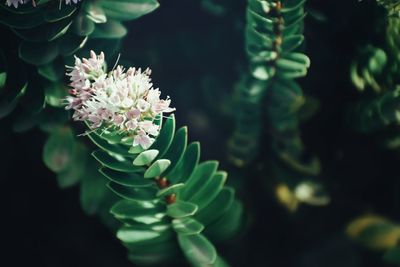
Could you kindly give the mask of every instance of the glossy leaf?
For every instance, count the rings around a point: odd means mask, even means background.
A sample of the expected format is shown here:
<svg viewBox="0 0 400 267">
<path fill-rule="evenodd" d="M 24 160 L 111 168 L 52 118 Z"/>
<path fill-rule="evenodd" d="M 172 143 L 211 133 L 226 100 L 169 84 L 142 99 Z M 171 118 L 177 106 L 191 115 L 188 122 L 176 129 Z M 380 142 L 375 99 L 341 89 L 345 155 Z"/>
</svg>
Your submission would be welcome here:
<svg viewBox="0 0 400 267">
<path fill-rule="evenodd" d="M 159 5 L 156 0 L 104 0 L 99 3 L 104 10 L 107 17 L 113 18 L 119 20 L 129 20 L 136 19 L 151 12 L 156 9 Z"/>
<path fill-rule="evenodd" d="M 160 159 L 156 161 L 146 170 L 146 171 L 144 174 L 144 178 L 152 178 L 160 176 L 168 167 L 171 163 L 169 160 L 164 159 Z"/>
<path fill-rule="evenodd" d="M 200 145 L 198 142 L 194 142 L 189 145 L 179 163 L 167 174 L 166 175 L 169 180 L 174 183 L 180 182 L 184 182 L 190 177 L 199 161 L 200 157 Z"/>
<path fill-rule="evenodd" d="M 218 172 L 214 175 L 213 175 L 212 179 L 209 181 L 204 185 L 197 190 L 199 191 L 189 198 L 189 201 L 194 203 L 198 205 L 199 209 L 201 209 L 206 206 L 213 201 L 216 196 L 220 193 L 227 178 L 227 173 L 225 172 Z"/>
<path fill-rule="evenodd" d="M 157 193 L 157 197 L 164 197 L 168 195 L 175 194 L 176 194 L 180 192 L 184 186 L 184 184 L 182 183 L 178 184 L 175 184 L 167 187 L 158 191 Z"/>
<path fill-rule="evenodd" d="M 173 218 L 181 218 L 189 216 L 194 215 L 198 209 L 197 205 L 194 204 L 189 202 L 185 202 L 179 200 L 174 203 L 167 206 L 167 215 L 168 215 Z"/>
<path fill-rule="evenodd" d="M 110 211 L 116 218 L 121 219 L 131 219 L 137 222 L 147 224 L 152 224 L 160 221 L 165 215 L 165 208 L 162 206 L 153 204 L 150 202 L 142 202 L 127 200 L 121 200 L 112 207 Z"/>
<path fill-rule="evenodd" d="M 208 161 L 200 164 L 198 166 L 185 184 L 185 188 L 182 192 L 181 197 L 186 200 L 190 199 L 193 194 L 204 184 L 208 183 L 216 171 L 218 166 L 218 162 L 216 161 Z"/>
<path fill-rule="evenodd" d="M 153 144 L 150 148 L 151 149 L 155 149 L 159 151 L 160 152 L 158 156 L 159 159 L 162 158 L 169 147 L 171 145 L 175 131 L 175 119 L 174 115 L 170 115 L 166 120 L 158 136 Z"/>
<path fill-rule="evenodd" d="M 179 244 L 187 259 L 191 262 L 197 265 L 202 264 L 212 264 L 216 261 L 217 255 L 216 251 L 214 247 L 203 235 L 199 234 L 190 235 L 178 234 L 178 240 Z"/>
<path fill-rule="evenodd" d="M 203 225 L 194 219 L 189 217 L 179 219 L 175 219 L 172 221 L 172 225 L 174 229 L 178 234 L 182 234 L 189 235 L 198 234 L 203 231 L 204 227 Z"/>
<path fill-rule="evenodd" d="M 150 149 L 151 150 L 147 150 L 141 153 L 134 159 L 133 164 L 133 165 L 137 166 L 141 166 L 150 164 L 157 156 L 159 153 L 159 151 L 158 150 Z"/>
</svg>

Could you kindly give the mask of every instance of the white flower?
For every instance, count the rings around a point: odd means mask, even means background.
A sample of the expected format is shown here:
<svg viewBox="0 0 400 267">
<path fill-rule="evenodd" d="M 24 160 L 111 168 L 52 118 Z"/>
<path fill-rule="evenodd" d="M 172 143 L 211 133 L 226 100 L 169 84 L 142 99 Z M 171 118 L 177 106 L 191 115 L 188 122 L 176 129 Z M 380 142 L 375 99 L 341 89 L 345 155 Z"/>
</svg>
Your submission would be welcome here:
<svg viewBox="0 0 400 267">
<path fill-rule="evenodd" d="M 147 149 L 149 148 L 154 140 L 154 139 L 149 137 L 143 130 L 140 130 L 136 136 L 134 138 L 133 146 L 135 146 L 140 145 L 142 148 Z"/>
<path fill-rule="evenodd" d="M 28 1 L 20 0 L 7 0 L 6 3 L 6 5 L 11 6 L 12 4 L 15 8 L 19 8 L 18 7 L 19 4 L 23 4 Z"/>
<path fill-rule="evenodd" d="M 140 112 L 144 112 L 148 111 L 151 105 L 147 101 L 143 99 L 139 99 L 137 105 L 137 107 Z"/>
<path fill-rule="evenodd" d="M 73 119 L 80 121 L 87 121 L 92 129 L 102 127 L 122 133 L 133 139 L 133 146 L 139 145 L 145 149 L 149 147 L 159 133 L 159 125 L 155 124 L 155 119 L 176 109 L 169 107 L 171 101 L 167 96 L 167 99 L 160 99 L 161 93 L 159 89 L 154 89 L 150 76 L 151 70 L 147 69 L 142 72 L 141 69 L 130 68 L 126 71 L 122 66 L 118 66 L 112 71 L 106 74 L 105 67 L 104 54 L 97 55 L 92 51 L 89 59 L 75 59 L 75 66 L 69 67 L 70 87 L 71 85 L 70 95 L 66 99 L 66 109 L 70 109 L 74 110 Z"/>
<path fill-rule="evenodd" d="M 10 6 L 13 5 L 17 9 L 19 4 L 24 4 L 30 2 L 30 0 L 6 0 L 6 5 Z M 75 4 L 76 4 L 81 0 L 65 0 L 66 5 L 67 4 L 71 4 L 73 2 Z M 34 6 L 36 6 L 36 4 L 34 0 L 32 0 L 33 7 Z M 61 3 L 61 0 L 60 1 Z"/>
</svg>

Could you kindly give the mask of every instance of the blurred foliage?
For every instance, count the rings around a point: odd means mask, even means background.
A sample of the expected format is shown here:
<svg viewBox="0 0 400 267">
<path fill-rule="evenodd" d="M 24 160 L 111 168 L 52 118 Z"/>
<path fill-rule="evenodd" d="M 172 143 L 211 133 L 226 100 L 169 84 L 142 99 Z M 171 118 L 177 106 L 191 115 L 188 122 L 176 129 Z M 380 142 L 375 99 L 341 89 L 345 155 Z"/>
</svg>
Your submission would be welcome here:
<svg viewBox="0 0 400 267">
<path fill-rule="evenodd" d="M 245 38 L 249 72 L 244 74 L 242 80 L 237 86 L 234 98 L 234 103 L 237 107 L 236 116 L 236 127 L 229 142 L 230 158 L 235 165 L 242 166 L 251 164 L 259 155 L 261 146 L 266 144 L 260 141 L 268 136 L 274 159 L 268 159 L 267 164 L 272 165 L 274 169 L 268 178 L 276 181 L 276 195 L 280 203 L 284 204 L 289 210 L 295 211 L 300 203 L 306 203 L 314 205 L 327 205 L 330 199 L 323 191 L 322 186 L 311 180 L 320 173 L 320 164 L 318 159 L 308 154 L 301 137 L 300 122 L 302 107 L 312 109 L 304 96 L 301 87 L 293 79 L 305 76 L 310 65 L 310 60 L 303 52 L 304 38 L 303 34 L 305 13 L 304 8 L 305 1 L 274 1 L 255 0 L 248 3 L 246 18 Z M 308 194 L 303 194 L 300 200 L 294 192 L 301 190 L 307 182 Z M 285 168 L 276 168 L 277 160 L 284 164 Z"/>
</svg>

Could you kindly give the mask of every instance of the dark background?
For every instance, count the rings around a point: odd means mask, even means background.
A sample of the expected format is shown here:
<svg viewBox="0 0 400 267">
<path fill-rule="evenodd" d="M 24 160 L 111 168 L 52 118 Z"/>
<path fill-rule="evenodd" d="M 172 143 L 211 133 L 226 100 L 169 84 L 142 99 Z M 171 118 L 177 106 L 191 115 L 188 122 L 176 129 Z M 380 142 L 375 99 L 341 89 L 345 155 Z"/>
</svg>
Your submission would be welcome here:
<svg viewBox="0 0 400 267">
<path fill-rule="evenodd" d="M 303 126 L 303 136 L 307 146 L 322 159 L 323 168 L 322 179 L 332 197 L 332 203 L 328 207 L 319 208 L 302 206 L 296 214 L 290 214 L 273 199 L 261 174 L 255 175 L 251 168 L 239 172 L 226 162 L 226 141 L 232 130 L 232 115 L 224 108 L 241 71 L 246 71 L 243 36 L 245 1 L 231 0 L 214 0 L 223 12 L 210 10 L 205 3 L 210 1 L 160 0 L 161 7 L 155 12 L 139 20 L 128 24 L 129 32 L 122 49 L 121 62 L 153 69 L 153 79 L 156 86 L 171 97 L 177 110 L 178 124 L 189 126 L 190 140 L 201 140 L 203 159 L 217 158 L 230 173 L 230 183 L 235 185 L 247 211 L 246 226 L 242 233 L 221 250 L 233 266 L 318 267 L 383 267 L 382 254 L 369 251 L 349 240 L 344 232 L 347 223 L 354 218 L 367 212 L 375 212 L 399 221 L 399 200 L 396 193 L 398 186 L 398 154 L 378 148 L 374 136 L 363 136 L 350 131 L 344 120 L 346 108 L 356 101 L 358 96 L 349 79 L 349 65 L 354 58 L 358 47 L 370 42 L 379 44 L 380 38 L 377 22 L 382 13 L 377 12 L 373 1 L 339 0 L 308 0 L 307 5 L 309 13 L 306 22 L 307 53 L 313 62 L 308 77 L 301 81 L 305 93 L 320 99 L 321 107 L 315 117 Z M 114 236 L 97 218 L 85 216 L 79 204 L 79 188 L 59 190 L 53 173 L 44 166 L 41 156 L 45 135 L 37 129 L 23 134 L 14 134 L 11 129 L 12 116 L 0 121 L 0 152 L 1 240 L 0 266 L 45 266 L 53 267 L 76 266 L 132 266 L 126 258 L 125 249 Z"/>
</svg>

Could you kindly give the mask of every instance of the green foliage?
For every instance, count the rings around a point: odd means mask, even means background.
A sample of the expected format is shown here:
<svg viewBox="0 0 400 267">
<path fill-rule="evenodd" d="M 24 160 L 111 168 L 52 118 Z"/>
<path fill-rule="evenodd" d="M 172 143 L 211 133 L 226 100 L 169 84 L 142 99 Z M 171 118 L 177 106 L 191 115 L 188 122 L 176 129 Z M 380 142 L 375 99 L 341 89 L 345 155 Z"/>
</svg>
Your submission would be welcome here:
<svg viewBox="0 0 400 267">
<path fill-rule="evenodd" d="M 396 0 L 377 0 L 378 4 L 379 4 L 385 7 L 389 12 L 389 14 L 394 15 L 398 15 L 400 10 L 400 1 Z"/>
<path fill-rule="evenodd" d="M 293 129 L 297 129 L 296 120 L 296 111 L 303 103 L 301 88 L 289 80 L 306 75 L 310 62 L 308 57 L 301 53 L 297 52 L 303 43 L 304 38 L 302 34 L 304 14 L 303 7 L 305 1 L 277 1 L 249 0 L 247 10 L 246 43 L 246 49 L 248 57 L 250 73 L 238 87 L 237 92 L 238 104 L 240 108 L 236 120 L 236 129 L 230 142 L 231 156 L 237 165 L 243 165 L 252 161 L 257 155 L 262 127 L 264 100 L 267 95 L 272 99 L 266 114 L 270 120 L 271 130 L 280 132 L 289 129 L 283 129 L 289 120 Z M 274 98 L 280 98 L 278 103 Z"/>
<path fill-rule="evenodd" d="M 17 9 L 8 6 L 4 3 L 0 3 L 0 23 L 15 34 L 18 50 L 17 61 L 21 60 L 20 65 L 34 65 L 38 72 L 26 80 L 27 88 L 12 82 L 12 75 L 18 75 L 19 82 L 23 81 L 20 76 L 21 68 L 8 70 L 9 81 L 6 86 L 7 88 L 14 87 L 10 93 L 3 97 L 0 103 L 0 118 L 8 115 L 16 106 L 22 95 L 18 89 L 25 88 L 22 92 L 35 90 L 30 87 L 40 87 L 35 89 L 43 92 L 38 94 L 33 92 L 26 94 L 27 102 L 42 103 L 41 109 L 35 114 L 29 113 L 25 114 L 29 121 L 30 126 L 41 124 L 44 119 L 37 116 L 42 110 L 46 111 L 45 106 L 60 108 L 63 104 L 59 101 L 67 95 L 67 88 L 64 81 L 64 65 L 72 65 L 74 54 L 80 55 L 87 54 L 88 50 L 103 51 L 110 57 L 118 51 L 120 40 L 128 32 L 121 22 L 136 19 L 155 10 L 159 5 L 156 0 L 147 1 L 142 0 L 113 1 L 109 0 L 85 0 L 73 5 L 60 5 L 60 1 L 38 1 L 36 6 L 28 4 L 21 6 Z M 0 67 L 0 86 L 5 80 L 6 74 Z"/>
<path fill-rule="evenodd" d="M 116 136 L 111 133 L 102 134 L 95 131 L 89 136 L 100 149 L 94 152 L 93 156 L 102 166 L 100 172 L 109 180 L 108 187 L 121 198 L 111 207 L 111 213 L 125 225 L 117 231 L 117 236 L 124 244 L 128 248 L 130 260 L 137 264 L 160 264 L 166 261 L 173 261 L 176 255 L 180 253 L 177 246 L 194 266 L 224 266 L 222 260 L 217 257 L 216 249 L 209 240 L 216 240 L 220 241 L 231 237 L 235 234 L 241 225 L 242 208 L 237 201 L 233 201 L 233 190 L 224 186 L 227 174 L 217 170 L 219 162 L 213 161 L 199 162 L 200 153 L 198 143 L 192 143 L 187 146 L 187 128 L 183 127 L 175 131 L 175 116 L 170 116 L 166 120 L 156 140 L 148 150 L 125 154 L 117 151 L 130 151 L 130 145 L 125 144 L 123 136 L 117 137 L 120 141 L 116 143 Z"/>
<path fill-rule="evenodd" d="M 349 108 L 348 124 L 357 132 L 365 134 L 376 134 L 380 143 L 387 148 L 395 150 L 399 148 L 398 136 L 399 130 L 399 90 L 400 82 L 398 76 L 398 72 L 400 65 L 400 45 L 399 40 L 400 34 L 399 30 L 400 20 L 400 2 L 395 0 L 381 1 L 377 0 L 378 3 L 386 8 L 386 17 L 381 18 L 383 27 L 378 35 L 382 35 L 383 31 L 386 42 L 378 47 L 368 43 L 361 51 L 351 65 L 350 72 L 353 85 L 363 93 L 355 104 Z M 388 263 L 400 265 L 398 244 L 400 233 L 398 225 L 384 218 L 375 216 L 365 216 L 354 221 L 349 225 L 348 230 L 349 236 L 355 239 L 370 249 L 385 251 L 384 258 Z M 373 92 L 365 91 L 366 88 L 371 88 Z"/>
<path fill-rule="evenodd" d="M 230 157 L 236 165 L 241 166 L 248 164 L 257 156 L 262 145 L 267 145 L 260 142 L 263 131 L 266 127 L 270 135 L 272 149 L 276 157 L 284 164 L 285 168 L 276 168 L 272 176 L 275 180 L 285 182 L 293 191 L 302 182 L 318 175 L 320 171 L 319 159 L 305 156 L 306 150 L 300 137 L 299 122 L 299 112 L 306 101 L 301 88 L 293 79 L 305 76 L 310 65 L 310 59 L 301 52 L 304 40 L 303 27 L 305 15 L 304 10 L 304 1 L 279 1 L 249 0 L 247 10 L 247 25 L 245 30 L 246 50 L 249 63 L 249 73 L 238 86 L 236 94 L 239 108 L 236 118 L 236 128 L 229 143 Z M 266 116 L 268 123 L 262 123 Z M 275 161 L 271 162 L 275 165 L 280 164 Z M 296 173 L 294 178 L 292 171 Z"/>
<path fill-rule="evenodd" d="M 376 132 L 385 128 L 391 125 L 396 125 L 400 123 L 399 104 L 400 88 L 396 88 L 395 90 L 386 92 L 378 96 L 371 98 L 366 98 L 365 100 L 357 102 L 357 106 L 353 107 L 351 111 L 354 112 L 349 116 L 349 120 L 351 120 L 353 128 L 358 131 L 363 133 L 367 133 Z"/>
<path fill-rule="evenodd" d="M 384 73 L 387 62 L 388 61 L 386 53 L 382 49 L 371 46 L 368 46 L 360 51 L 360 55 L 357 61 L 353 62 L 351 66 L 351 77 L 353 82 L 357 89 L 361 91 L 365 90 L 366 87 L 370 87 L 376 92 L 380 92 L 384 90 L 381 86 L 377 79 L 379 79 Z"/>
</svg>

